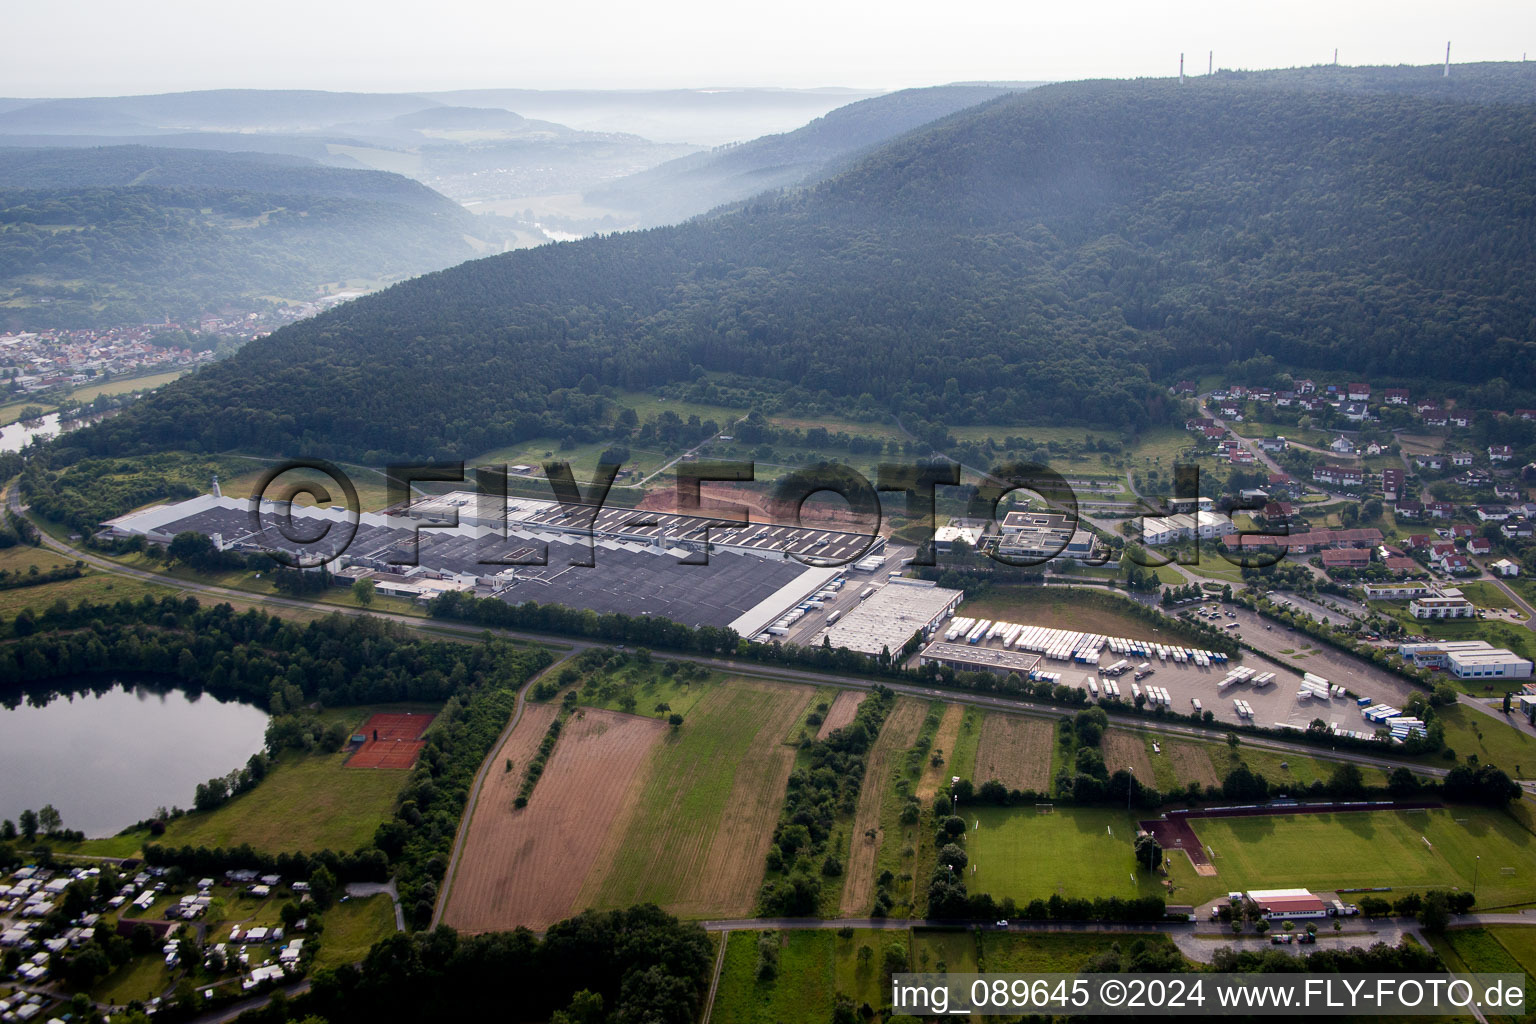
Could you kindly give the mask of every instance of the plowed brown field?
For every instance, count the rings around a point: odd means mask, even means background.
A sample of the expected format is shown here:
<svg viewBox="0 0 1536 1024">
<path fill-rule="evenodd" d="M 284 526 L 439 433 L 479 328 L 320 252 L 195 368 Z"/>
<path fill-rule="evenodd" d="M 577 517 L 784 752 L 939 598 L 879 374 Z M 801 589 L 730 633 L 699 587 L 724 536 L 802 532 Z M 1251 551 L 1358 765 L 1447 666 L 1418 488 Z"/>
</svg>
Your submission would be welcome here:
<svg viewBox="0 0 1536 1024">
<path fill-rule="evenodd" d="M 611 830 L 639 786 L 646 762 L 668 727 L 660 720 L 588 708 L 569 720 L 525 809 L 513 808 L 524 764 L 532 757 L 556 710 L 549 705 L 531 705 L 494 760 L 469 827 L 460 863 L 442 922 L 469 933 L 511 929 L 520 925 L 539 930 L 572 914 L 577 896 Z M 506 757 L 515 763 L 511 773 L 496 769 Z"/>
<path fill-rule="evenodd" d="M 1049 791 L 1054 731 L 1048 721 L 1016 715 L 992 713 L 984 717 L 976 757 L 976 782 L 981 783 L 996 780 L 1009 788 L 1044 793 Z"/>
</svg>

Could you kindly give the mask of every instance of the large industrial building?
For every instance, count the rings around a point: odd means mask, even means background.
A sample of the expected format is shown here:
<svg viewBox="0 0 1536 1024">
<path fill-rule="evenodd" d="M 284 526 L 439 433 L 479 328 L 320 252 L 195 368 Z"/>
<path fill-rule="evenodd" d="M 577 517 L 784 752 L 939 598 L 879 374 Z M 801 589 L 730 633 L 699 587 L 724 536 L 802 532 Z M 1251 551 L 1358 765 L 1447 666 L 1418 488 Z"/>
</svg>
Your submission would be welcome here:
<svg viewBox="0 0 1536 1024">
<path fill-rule="evenodd" d="M 1482 640 L 1436 641 L 1401 644 L 1397 652 L 1418 666 L 1444 668 L 1459 679 L 1488 678 L 1528 678 L 1532 676 L 1533 663 L 1506 649 L 1496 648 Z"/>
<path fill-rule="evenodd" d="M 246 499 L 207 495 L 126 515 L 102 524 L 104 534 L 119 537 L 138 535 L 162 545 L 187 530 L 209 536 L 220 549 L 242 552 L 279 551 L 334 557 L 326 567 L 342 581 L 372 577 L 382 591 L 425 600 L 447 590 L 463 590 L 517 604 L 532 602 L 631 615 L 656 615 L 690 626 L 730 626 L 746 637 L 754 634 L 821 588 L 843 569 L 805 564 L 817 560 L 844 559 L 884 548 L 884 539 L 845 532 L 764 524 L 708 526 L 709 517 L 564 505 L 553 501 L 507 498 L 505 515 L 497 516 L 472 492 L 457 492 L 413 503 L 410 517 L 367 513 L 353 517 L 340 507 L 291 506 L 263 502 L 257 523 Z"/>
<path fill-rule="evenodd" d="M 1007 513 L 1002 522 L 996 552 L 1002 558 L 1019 563 L 1044 563 L 1056 558 L 1086 561 L 1093 559 L 1095 551 L 1095 537 L 1091 532 L 1078 530 L 1076 520 L 1071 516 L 1061 513 L 1030 510 L 1019 510 Z"/>
<path fill-rule="evenodd" d="M 939 587 L 927 581 L 897 577 L 890 580 L 823 632 L 831 646 L 873 655 L 886 651 L 896 655 L 915 634 L 921 633 L 925 640 L 952 613 L 964 597 L 964 591 Z"/>
</svg>

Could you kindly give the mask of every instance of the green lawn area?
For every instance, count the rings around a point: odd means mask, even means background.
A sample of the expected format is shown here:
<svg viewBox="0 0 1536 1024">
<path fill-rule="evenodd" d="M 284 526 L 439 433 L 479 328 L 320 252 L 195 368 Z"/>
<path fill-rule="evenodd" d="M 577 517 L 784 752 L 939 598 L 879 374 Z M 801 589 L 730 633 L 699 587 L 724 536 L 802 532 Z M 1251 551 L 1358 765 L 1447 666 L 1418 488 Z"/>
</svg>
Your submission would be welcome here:
<svg viewBox="0 0 1536 1024">
<path fill-rule="evenodd" d="M 335 850 L 350 851 L 370 841 L 377 826 L 387 819 L 409 774 L 407 770 L 357 769 L 344 767 L 342 754 L 287 754 L 279 758 L 272 771 L 257 787 L 209 813 L 193 812 L 171 822 L 159 842 L 169 845 L 228 847 L 249 843 L 256 849 L 270 852 Z"/>
<path fill-rule="evenodd" d="M 1391 886 L 1395 889 L 1472 888 L 1475 858 L 1481 856 L 1477 884 L 1478 906 L 1484 909 L 1536 901 L 1536 838 L 1507 813 L 1461 806 L 1451 808 L 1408 812 L 1393 811 L 1203 819 L 1194 824 L 1203 844 L 1213 851 L 1221 891 L 1260 887 L 1306 886 L 1323 891 L 1347 887 Z"/>
<path fill-rule="evenodd" d="M 1231 751 L 1224 743 L 1210 743 L 1205 745 L 1213 767 L 1218 777 L 1225 777 L 1237 763 L 1246 763 L 1250 769 L 1262 775 L 1272 784 L 1289 784 L 1306 786 L 1317 780 L 1327 781 L 1338 763 L 1303 754 L 1266 750 L 1243 744 L 1238 747 L 1235 760 Z M 1368 785 L 1384 785 L 1388 774 L 1385 770 L 1361 765 L 1361 774 Z"/>
<path fill-rule="evenodd" d="M 1524 973 L 1526 977 L 1526 1004 L 1528 1008 L 1536 994 L 1536 928 L 1503 926 L 1492 928 L 1457 928 L 1429 938 L 1432 946 L 1456 973 Z M 1529 1019 L 1527 1015 L 1517 1017 L 1489 1014 L 1490 1024 L 1518 1019 Z"/>
<path fill-rule="evenodd" d="M 1466 598 L 1479 608 L 1505 608 L 1514 607 L 1514 602 L 1492 582 L 1475 580 L 1456 584 Z"/>
<path fill-rule="evenodd" d="M 727 939 L 726 953 L 711 1019 L 732 1024 L 779 1024 L 783 1022 L 830 1021 L 837 987 L 837 947 L 840 941 L 833 931 L 789 931 L 777 933 L 780 941 L 777 977 L 770 980 L 757 979 L 759 934 L 755 932 L 732 932 Z M 881 944 L 871 946 L 875 951 L 871 964 L 864 970 L 877 982 L 884 983 L 880 968 Z M 842 943 L 853 946 L 852 939 Z"/>
<path fill-rule="evenodd" d="M 963 813 L 972 827 L 967 846 L 975 871 L 965 879 L 971 892 L 987 892 L 999 899 L 1012 896 L 1020 904 L 1036 898 L 1047 899 L 1054 893 L 1075 897 L 1164 895 L 1164 888 L 1154 876 L 1136 870 L 1131 844 L 1139 815 L 1116 809 L 1058 808 L 1052 813 L 1041 813 L 1032 808 L 972 807 Z M 1186 859 L 1172 862 L 1177 882 L 1197 885 L 1210 895 L 1178 895 L 1178 902 L 1196 902 L 1215 894 L 1222 884 L 1213 879 L 1196 879 Z"/>
<path fill-rule="evenodd" d="M 328 969 L 362 961 L 372 945 L 396 933 L 396 923 L 392 901 L 388 895 L 380 894 L 365 898 L 351 898 L 334 906 L 323 914 L 324 931 L 319 937 L 319 946 L 314 963 L 315 970 Z"/>
<path fill-rule="evenodd" d="M 85 600 L 105 603 L 114 602 L 122 598 L 136 600 L 147 593 L 158 597 L 173 593 L 178 595 L 182 592 L 144 581 L 88 571 L 83 577 L 35 586 L 0 590 L 0 616 L 11 618 L 24 607 L 40 612 L 61 598 L 73 605 Z"/>
<path fill-rule="evenodd" d="M 616 672 L 587 673 L 580 684 L 580 701 L 581 705 L 617 710 L 653 717 L 667 718 L 672 712 L 688 716 L 698 702 L 717 688 L 724 678 L 714 673 L 705 678 L 682 681 L 675 675 L 664 675 L 661 670 L 664 663 L 655 662 L 644 667 L 630 660 Z M 626 694 L 633 697 L 635 702 L 633 708 L 625 708 L 623 701 Z M 656 711 L 658 704 L 666 704 L 670 710 Z"/>
<path fill-rule="evenodd" d="M 1499 720 L 1462 706 L 1440 708 L 1437 713 L 1446 728 L 1445 742 L 1462 760 L 1474 753 L 1482 762 L 1493 763 L 1518 778 L 1536 778 L 1536 739 Z M 1439 764 L 1438 759 L 1431 759 L 1426 763 Z"/>
<path fill-rule="evenodd" d="M 166 966 L 162 955 L 155 950 L 145 954 L 134 958 L 108 975 L 92 990 L 91 995 L 96 1001 L 116 1005 L 124 1005 L 133 1000 L 147 1001 L 162 994 L 172 985 L 175 972 Z"/>
<path fill-rule="evenodd" d="M 983 717 L 981 711 L 973 706 L 968 706 L 963 715 L 960 732 L 954 747 L 948 758 L 949 774 L 968 779 L 975 779 L 975 761 L 979 745 Z"/>
</svg>

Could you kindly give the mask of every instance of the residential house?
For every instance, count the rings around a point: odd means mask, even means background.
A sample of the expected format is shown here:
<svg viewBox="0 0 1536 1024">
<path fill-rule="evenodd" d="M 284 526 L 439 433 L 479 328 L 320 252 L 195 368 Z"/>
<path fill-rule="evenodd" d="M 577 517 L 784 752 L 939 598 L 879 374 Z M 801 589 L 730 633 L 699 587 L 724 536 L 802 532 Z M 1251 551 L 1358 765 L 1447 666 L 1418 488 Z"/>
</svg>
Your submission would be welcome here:
<svg viewBox="0 0 1536 1024">
<path fill-rule="evenodd" d="M 1475 529 L 1471 524 L 1459 523 L 1451 526 L 1448 531 L 1452 540 L 1465 540 L 1475 535 Z"/>
<path fill-rule="evenodd" d="M 1424 508 L 1421 502 L 1410 500 L 1399 500 L 1394 503 L 1394 514 L 1400 518 L 1418 518 L 1424 514 Z"/>
<path fill-rule="evenodd" d="M 1181 395 L 1188 395 L 1192 396 L 1196 394 L 1198 390 L 1196 382 L 1187 380 L 1183 380 L 1176 383 L 1173 389 L 1173 393 Z"/>
<path fill-rule="evenodd" d="M 1443 428 L 1449 425 L 1449 416 L 1442 410 L 1428 412 L 1423 415 L 1423 421 L 1426 426 Z"/>
<path fill-rule="evenodd" d="M 1300 395 L 1305 395 L 1314 393 L 1316 389 L 1314 382 L 1308 378 L 1294 381 L 1296 392 Z"/>
<path fill-rule="evenodd" d="M 1518 418 L 1525 421 L 1536 421 L 1536 409 L 1518 409 L 1513 414 Z"/>
<path fill-rule="evenodd" d="M 1261 450 L 1272 453 L 1285 451 L 1288 446 L 1288 442 L 1284 436 L 1278 436 L 1274 438 L 1262 438 L 1258 440 L 1258 445 Z"/>
<path fill-rule="evenodd" d="M 1409 404 L 1409 392 L 1405 389 L 1385 389 L 1382 394 L 1383 402 L 1388 405 L 1405 406 Z"/>
<path fill-rule="evenodd" d="M 1340 411 L 1345 418 L 1355 422 L 1360 422 L 1370 418 L 1366 402 L 1348 401 L 1341 404 Z"/>
<path fill-rule="evenodd" d="M 1371 392 L 1370 386 L 1367 383 L 1359 382 L 1348 384 L 1347 393 L 1347 399 L 1353 402 L 1364 402 L 1369 400 Z"/>
<path fill-rule="evenodd" d="M 1456 410 L 1448 414 L 1449 422 L 1451 426 L 1459 428 L 1470 428 L 1474 421 L 1474 416 L 1473 412 L 1466 410 Z"/>
<path fill-rule="evenodd" d="M 1413 411 L 1417 414 L 1421 416 L 1438 411 L 1440 408 L 1439 402 L 1432 399 L 1422 399 L 1413 404 Z"/>
<path fill-rule="evenodd" d="M 1434 501 L 1425 504 L 1425 512 L 1430 518 L 1445 519 L 1453 518 L 1456 513 L 1456 507 L 1452 502 Z"/>
<path fill-rule="evenodd" d="M 1415 534 L 1409 536 L 1406 542 L 1408 548 L 1413 549 L 1421 549 L 1428 548 L 1433 542 L 1432 538 L 1428 535 L 1422 534 Z"/>
<path fill-rule="evenodd" d="M 1416 467 L 1422 469 L 1439 470 L 1443 469 L 1446 463 L 1444 457 L 1438 455 L 1424 454 L 1419 455 L 1415 455 L 1413 460 Z"/>
<path fill-rule="evenodd" d="M 1360 468 L 1323 464 L 1314 467 L 1313 476 L 1314 481 L 1330 486 L 1347 487 L 1360 487 L 1363 482 L 1363 472 Z"/>
<path fill-rule="evenodd" d="M 1410 576 L 1423 573 L 1423 567 L 1412 558 L 1399 556 L 1388 556 L 1383 561 L 1386 568 L 1395 576 Z"/>
<path fill-rule="evenodd" d="M 1441 560 L 1440 567 L 1443 572 L 1454 574 L 1462 574 L 1476 571 L 1466 556 L 1458 553 L 1448 556 Z"/>
<path fill-rule="evenodd" d="M 1532 520 L 1525 518 L 1511 518 L 1501 524 L 1500 531 L 1508 539 L 1530 538 L 1533 534 Z"/>
<path fill-rule="evenodd" d="M 1468 554 L 1479 556 L 1484 556 L 1491 553 L 1491 541 L 1485 537 L 1481 536 L 1475 536 L 1468 539 L 1466 547 Z"/>
<path fill-rule="evenodd" d="M 1476 513 L 1479 519 L 1484 522 L 1503 522 L 1512 518 L 1512 511 L 1505 505 L 1482 505 L 1477 508 Z"/>
<path fill-rule="evenodd" d="M 1519 575 L 1519 565 L 1516 563 L 1506 558 L 1495 561 L 1487 567 L 1501 577 L 1514 577 Z"/>
<path fill-rule="evenodd" d="M 1329 444 L 1329 449 L 1337 453 L 1353 455 L 1355 452 L 1355 446 L 1351 441 L 1341 435 Z"/>
<path fill-rule="evenodd" d="M 1320 555 L 1324 568 L 1329 570 L 1346 569 L 1364 569 L 1370 565 L 1371 548 L 1342 548 L 1322 551 Z"/>
<path fill-rule="evenodd" d="M 1387 468 L 1382 471 L 1382 489 L 1385 500 L 1394 501 L 1401 495 L 1405 481 L 1405 471 L 1400 468 Z"/>
<path fill-rule="evenodd" d="M 1461 451 L 1451 453 L 1450 458 L 1451 464 L 1456 467 L 1461 467 L 1472 466 L 1474 459 L 1472 452 Z"/>
<path fill-rule="evenodd" d="M 1512 460 L 1513 456 L 1513 450 L 1511 445 L 1490 445 L 1488 448 L 1488 454 L 1491 461 L 1496 462 L 1506 462 Z"/>
</svg>

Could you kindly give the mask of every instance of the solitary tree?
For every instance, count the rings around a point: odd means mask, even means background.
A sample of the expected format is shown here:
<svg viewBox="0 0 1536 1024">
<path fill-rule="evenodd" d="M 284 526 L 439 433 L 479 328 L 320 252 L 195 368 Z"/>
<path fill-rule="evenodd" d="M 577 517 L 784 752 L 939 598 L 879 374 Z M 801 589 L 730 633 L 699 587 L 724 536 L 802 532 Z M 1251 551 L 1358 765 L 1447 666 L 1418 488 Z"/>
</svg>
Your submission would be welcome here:
<svg viewBox="0 0 1536 1024">
<path fill-rule="evenodd" d="M 674 712 L 669 715 L 668 721 L 673 731 L 677 731 L 684 722 L 684 717 L 679 713 Z"/>
<path fill-rule="evenodd" d="M 1161 864 L 1163 853 L 1162 849 L 1156 838 L 1149 833 L 1142 833 L 1137 836 L 1134 845 L 1135 856 L 1139 867 L 1143 867 L 1151 871 Z"/>
<path fill-rule="evenodd" d="M 37 813 L 30 809 L 26 809 L 19 816 L 19 824 L 22 837 L 28 841 L 34 840 L 37 836 L 39 821 Z"/>
<path fill-rule="evenodd" d="M 58 832 L 62 825 L 62 818 L 59 812 L 50 804 L 46 804 L 38 813 L 38 827 L 45 835 Z"/>
<path fill-rule="evenodd" d="M 360 606 L 367 607 L 372 604 L 376 589 L 375 580 L 364 578 L 355 581 L 351 588 L 354 599 Z"/>
</svg>

